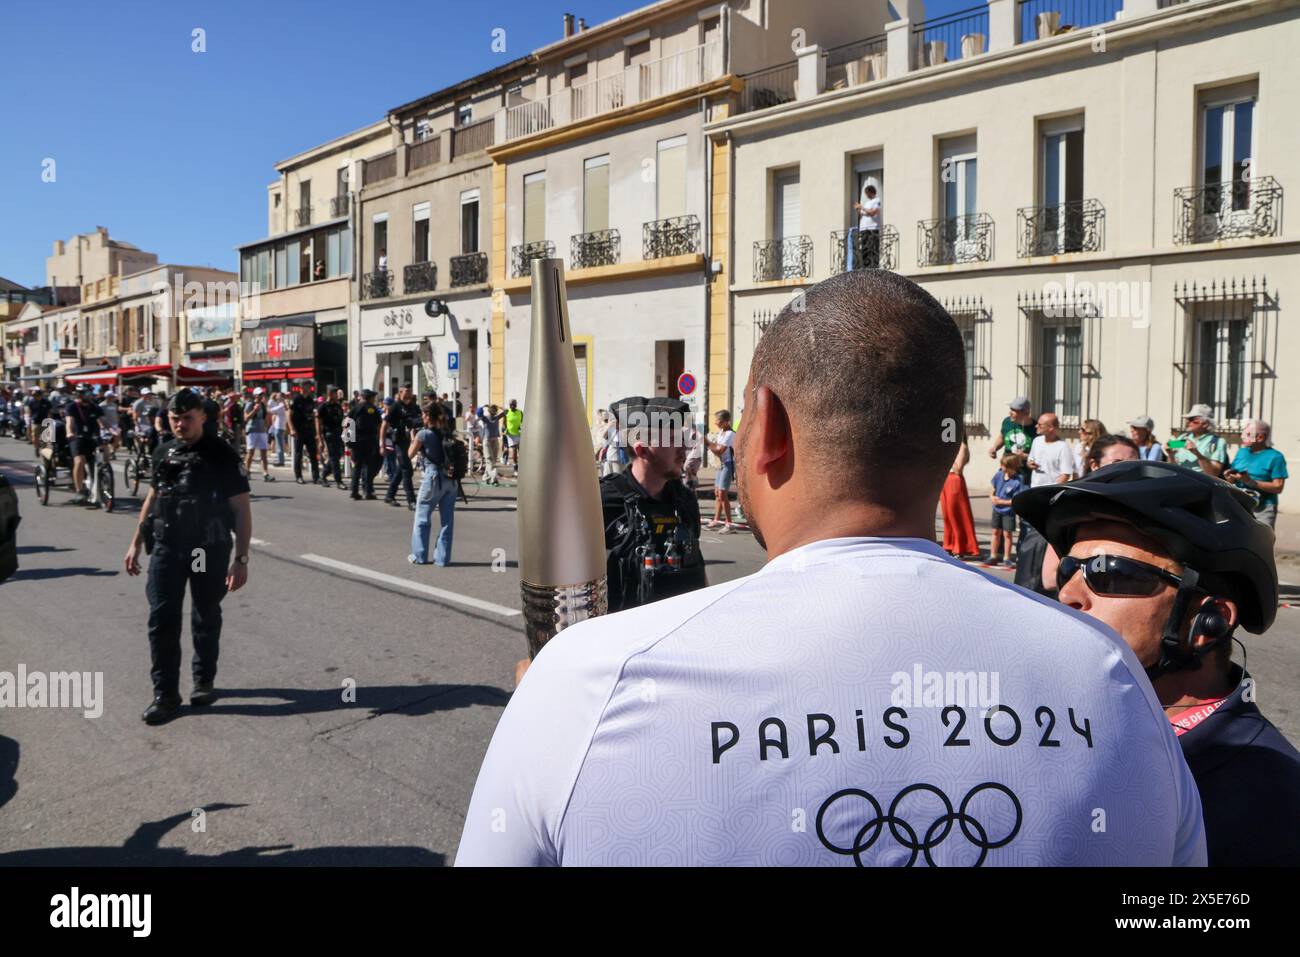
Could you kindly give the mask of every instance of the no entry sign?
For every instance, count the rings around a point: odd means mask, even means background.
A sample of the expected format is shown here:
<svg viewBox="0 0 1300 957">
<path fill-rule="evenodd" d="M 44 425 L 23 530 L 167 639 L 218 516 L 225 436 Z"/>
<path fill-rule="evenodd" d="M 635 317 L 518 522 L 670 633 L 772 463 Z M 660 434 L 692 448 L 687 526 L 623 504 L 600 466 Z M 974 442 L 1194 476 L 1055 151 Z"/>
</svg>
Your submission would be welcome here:
<svg viewBox="0 0 1300 957">
<path fill-rule="evenodd" d="M 681 396 L 689 396 L 696 390 L 696 380 L 693 374 L 684 371 L 677 379 L 677 387 L 678 391 Z"/>
</svg>

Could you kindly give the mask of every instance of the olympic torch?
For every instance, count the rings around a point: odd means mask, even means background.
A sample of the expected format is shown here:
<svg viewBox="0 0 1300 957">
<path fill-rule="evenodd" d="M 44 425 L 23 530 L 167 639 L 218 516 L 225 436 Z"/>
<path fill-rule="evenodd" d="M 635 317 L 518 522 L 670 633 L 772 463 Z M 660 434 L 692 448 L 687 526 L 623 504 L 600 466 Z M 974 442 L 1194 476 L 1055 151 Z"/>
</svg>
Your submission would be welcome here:
<svg viewBox="0 0 1300 957">
<path fill-rule="evenodd" d="M 559 631 L 586 619 L 607 613 L 608 601 L 602 510 L 588 422 L 577 376 L 561 259 L 534 259 L 531 264 L 531 324 L 525 408 L 527 416 L 526 432 L 520 445 L 518 513 L 522 604 L 530 659 Z"/>
</svg>

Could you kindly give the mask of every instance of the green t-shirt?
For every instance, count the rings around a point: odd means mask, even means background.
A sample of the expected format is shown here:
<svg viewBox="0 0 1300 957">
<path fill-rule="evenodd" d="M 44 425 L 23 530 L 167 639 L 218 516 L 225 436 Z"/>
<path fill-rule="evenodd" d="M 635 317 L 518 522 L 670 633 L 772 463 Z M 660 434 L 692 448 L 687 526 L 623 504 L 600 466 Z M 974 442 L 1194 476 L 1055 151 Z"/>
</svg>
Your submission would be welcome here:
<svg viewBox="0 0 1300 957">
<path fill-rule="evenodd" d="M 1025 425 L 1021 425 L 1008 416 L 1002 421 L 1001 430 L 1005 453 L 1027 454 L 1031 448 L 1036 432 L 1032 423 Z"/>
<path fill-rule="evenodd" d="M 523 414 L 521 410 L 516 409 L 512 410 L 507 410 L 505 418 L 505 430 L 508 435 L 513 436 L 519 436 L 521 429 Z"/>
<path fill-rule="evenodd" d="M 1188 443 L 1194 443 L 1202 455 L 1207 459 L 1224 465 L 1228 464 L 1227 442 L 1215 433 L 1207 432 L 1197 437 L 1185 432 L 1178 438 Z M 1187 447 L 1174 450 L 1166 449 L 1173 452 L 1173 461 L 1179 464 L 1197 471 L 1203 471 L 1196 457 Z"/>
</svg>

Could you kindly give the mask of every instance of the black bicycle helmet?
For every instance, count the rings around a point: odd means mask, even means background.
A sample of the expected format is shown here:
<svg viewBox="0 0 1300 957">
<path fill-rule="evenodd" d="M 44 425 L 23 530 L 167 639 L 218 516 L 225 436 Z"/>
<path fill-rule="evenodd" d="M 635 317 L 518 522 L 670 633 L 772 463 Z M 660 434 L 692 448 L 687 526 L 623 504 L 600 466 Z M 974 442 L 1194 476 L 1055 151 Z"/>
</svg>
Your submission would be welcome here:
<svg viewBox="0 0 1300 957">
<path fill-rule="evenodd" d="M 1073 545 L 1079 524 L 1108 519 L 1123 521 L 1163 544 L 1171 557 L 1198 572 L 1200 588 L 1236 601 L 1241 625 L 1252 633 L 1261 634 L 1273 623 L 1277 610 L 1278 592 L 1273 530 L 1254 518 L 1255 501 L 1247 492 L 1219 479 L 1169 462 L 1124 461 L 1096 470 L 1083 479 L 1063 485 L 1042 486 L 1022 492 L 1013 499 L 1013 510 L 1042 534 L 1058 553 L 1065 556 Z"/>
</svg>

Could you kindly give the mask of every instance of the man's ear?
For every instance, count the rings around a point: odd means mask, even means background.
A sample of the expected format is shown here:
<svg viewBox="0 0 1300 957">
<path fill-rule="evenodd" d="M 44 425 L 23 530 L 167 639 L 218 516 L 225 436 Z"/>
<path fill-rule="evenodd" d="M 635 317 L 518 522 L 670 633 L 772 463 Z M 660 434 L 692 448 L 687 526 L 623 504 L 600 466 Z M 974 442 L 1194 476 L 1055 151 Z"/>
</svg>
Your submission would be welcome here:
<svg viewBox="0 0 1300 957">
<path fill-rule="evenodd" d="M 748 465 L 757 474 L 769 475 L 773 485 L 779 485 L 791 476 L 793 469 L 793 438 L 788 414 L 781 400 L 766 386 L 759 386 L 753 390 L 753 409 L 746 412 L 747 416 L 753 416 L 749 431 L 749 440 L 744 454 Z"/>
<path fill-rule="evenodd" d="M 1207 596 L 1195 610 L 1193 620 L 1194 628 L 1189 637 L 1191 646 L 1197 649 L 1215 642 L 1232 633 L 1239 621 L 1239 614 L 1237 604 L 1229 599 L 1218 596 Z"/>
</svg>

